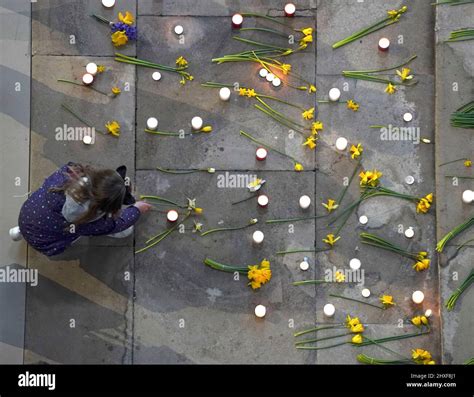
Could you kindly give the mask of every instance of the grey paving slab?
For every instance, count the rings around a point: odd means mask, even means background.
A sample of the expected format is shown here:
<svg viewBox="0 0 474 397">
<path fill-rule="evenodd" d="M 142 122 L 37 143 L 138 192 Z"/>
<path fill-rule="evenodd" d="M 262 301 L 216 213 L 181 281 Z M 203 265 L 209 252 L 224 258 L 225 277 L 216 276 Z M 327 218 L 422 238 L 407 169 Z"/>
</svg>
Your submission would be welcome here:
<svg viewBox="0 0 474 397">
<path fill-rule="evenodd" d="M 357 364 L 357 354 L 363 354 L 378 359 L 397 360 L 403 357 L 411 359 L 412 349 L 420 348 L 429 351 L 436 363 L 440 364 L 439 338 L 434 334 L 431 333 L 426 335 L 388 342 L 381 345 L 398 353 L 401 357 L 387 351 L 381 347 L 372 345 L 360 347 L 357 347 L 350 344 L 343 345 L 335 348 L 318 350 L 318 364 Z M 417 328 L 410 326 L 405 326 L 401 329 L 395 325 L 386 325 L 379 324 L 375 325 L 367 325 L 365 333 L 370 339 L 376 339 L 391 336 L 408 334 L 417 332 Z M 338 339 L 326 341 L 335 344 L 351 338 L 347 336 Z"/>
<path fill-rule="evenodd" d="M 125 364 L 131 362 L 132 316 L 132 306 L 133 254 L 127 247 L 96 247 L 92 250 L 85 247 L 76 247 L 70 249 L 67 253 L 51 260 L 31 250 L 29 254 L 29 268 L 38 270 L 40 275 L 37 286 L 28 286 L 27 297 L 25 348 L 28 352 L 25 358 L 25 363 L 36 363 L 39 356 L 59 363 L 80 364 Z M 130 272 L 130 280 L 125 280 L 125 272 Z"/>
<path fill-rule="evenodd" d="M 217 182 L 222 174 L 208 175 L 171 175 L 154 172 L 137 171 L 139 192 L 177 199 L 186 195 L 195 197 L 205 211 L 199 219 L 207 230 L 212 227 L 228 227 L 246 224 L 249 218 L 256 217 L 261 221 L 256 226 L 238 231 L 217 233 L 202 237 L 187 231 L 183 234 L 175 233 L 155 247 L 137 255 L 136 292 L 138 309 L 135 313 L 136 341 L 146 340 L 146 345 L 153 347 L 153 351 L 136 346 L 134 356 L 134 362 L 171 363 L 185 361 L 201 363 L 283 363 L 314 362 L 315 355 L 302 359 L 292 348 L 292 322 L 296 326 L 314 315 L 314 289 L 301 290 L 289 284 L 301 276 L 298 267 L 304 255 L 277 256 L 275 251 L 297 248 L 310 248 L 314 246 L 314 221 L 306 221 L 293 225 L 295 233 L 290 233 L 289 224 L 277 226 L 263 224 L 263 220 L 272 217 L 303 216 L 297 202 L 301 194 L 314 192 L 314 176 L 311 171 L 297 175 L 287 172 L 261 172 L 258 176 L 268 180 L 262 189 L 272 200 L 267 209 L 258 211 L 254 200 L 232 206 L 231 201 L 248 196 L 245 189 L 219 188 Z M 202 262 L 207 257 L 229 264 L 244 265 L 255 263 L 266 257 L 272 262 L 273 279 L 257 291 L 252 291 L 245 280 L 233 281 L 233 275 L 208 268 Z M 137 232 L 137 247 L 142 247 L 146 239 L 166 227 L 165 214 L 153 212 L 144 218 Z M 268 313 L 264 321 L 257 320 L 253 313 L 255 306 L 260 303 L 268 306 Z M 159 318 L 161 330 L 150 329 L 150 318 L 141 316 L 144 307 L 152 312 L 151 317 Z M 266 236 L 262 246 L 255 246 L 251 241 L 253 230 L 261 229 Z M 179 328 L 180 318 L 186 322 L 184 328 Z M 256 337 L 262 342 L 257 345 L 253 342 Z M 313 255 L 307 254 L 311 265 Z M 313 269 L 306 273 L 310 278 Z"/>
<path fill-rule="evenodd" d="M 32 2 L 32 33 L 34 38 L 32 50 L 33 54 L 50 55 L 84 55 L 111 56 L 116 52 L 110 37 L 110 29 L 107 25 L 96 20 L 90 14 L 97 14 L 113 22 L 118 21 L 117 13 L 129 11 L 136 17 L 136 0 L 119 0 L 111 10 L 103 7 L 100 1 L 91 0 L 79 1 L 42 0 Z M 135 42 L 131 41 L 124 46 L 119 47 L 120 52 L 130 55 L 135 55 Z"/>
<path fill-rule="evenodd" d="M 463 4 L 465 5 L 453 6 L 438 6 L 436 9 L 436 41 L 439 43 L 449 38 L 449 33 L 454 30 L 472 27 L 472 4 Z"/>
<path fill-rule="evenodd" d="M 437 92 L 436 113 L 437 132 L 436 136 L 437 146 L 437 166 L 457 158 L 474 158 L 474 136 L 470 130 L 451 127 L 449 121 L 452 112 L 464 104 L 471 101 L 474 90 L 472 79 L 474 72 L 474 59 L 469 42 L 453 43 L 443 43 L 452 30 L 469 26 L 464 24 L 469 21 L 467 7 L 437 7 L 437 24 L 439 29 L 437 34 L 436 57 L 437 74 L 446 77 L 437 79 L 436 88 Z M 447 232 L 473 215 L 472 206 L 463 203 L 461 199 L 464 190 L 473 188 L 472 180 L 447 178 L 446 175 L 465 176 L 472 176 L 472 169 L 464 168 L 462 161 L 438 168 L 436 179 L 438 196 L 437 218 L 438 239 L 442 238 Z M 472 339 L 472 316 L 467 312 L 472 304 L 472 295 L 468 291 L 459 301 L 454 311 L 448 313 L 443 306 L 441 313 L 443 321 L 442 343 L 444 363 L 462 363 L 473 356 L 470 340 Z M 448 246 L 440 257 L 440 275 L 441 301 L 443 305 L 456 288 L 467 276 L 472 268 L 473 256 L 472 249 L 468 247 L 458 251 L 456 247 Z M 469 239 L 469 231 L 452 241 L 452 244 L 460 244 Z"/>
<path fill-rule="evenodd" d="M 186 16 L 191 15 L 214 16 L 227 16 L 232 15 L 237 12 L 250 12 L 282 16 L 284 7 L 287 2 L 283 1 L 265 0 L 254 1 L 244 0 L 233 1 L 225 0 L 202 0 L 198 2 L 187 0 L 170 1 L 138 0 L 138 11 L 139 15 L 181 15 Z M 311 10 L 316 8 L 316 0 L 304 0 L 297 3 L 297 15 L 306 14 Z"/>
<path fill-rule="evenodd" d="M 166 168 L 196 168 L 213 167 L 223 169 L 259 169 L 286 170 L 293 169 L 293 162 L 276 153 L 270 154 L 264 164 L 259 164 L 254 160 L 257 146 L 239 135 L 240 128 L 296 158 L 308 169 L 314 169 L 314 153 L 302 146 L 305 138 L 297 133 L 291 138 L 288 129 L 254 108 L 255 100 L 238 96 L 236 92 L 232 94 L 230 102 L 219 101 L 218 89 L 202 88 L 199 83 L 210 81 L 232 84 L 237 81 L 241 86 L 251 87 L 260 93 L 279 97 L 307 108 L 314 106 L 314 97 L 291 88 L 284 86 L 276 90 L 258 76 L 258 64 L 238 63 L 217 65 L 210 62 L 212 58 L 245 50 L 249 47 L 231 39 L 233 34 L 226 18 L 214 18 L 211 25 L 206 18 L 141 17 L 141 36 L 138 57 L 172 66 L 180 54 L 189 60 L 189 71 L 195 76 L 195 80 L 184 87 L 179 85 L 177 76 L 164 73 L 161 81 L 156 82 L 151 79 L 152 69 L 138 69 L 137 114 L 137 169 L 149 169 L 158 166 Z M 190 120 L 197 115 L 202 117 L 205 123 L 213 126 L 213 133 L 190 136 L 184 138 L 156 136 L 143 132 L 149 116 L 159 118 L 159 130 L 179 132 L 180 128 L 190 133 Z M 295 71 L 314 82 L 314 51 L 288 57 Z M 184 44 L 180 44 L 170 31 L 179 20 L 189 34 L 185 36 Z M 303 122 L 300 111 L 277 103 L 274 107 L 293 119 Z M 315 22 L 312 18 L 300 18 L 294 22 L 297 26 L 309 26 Z M 250 39 L 269 40 L 260 34 L 247 34 Z"/>
<path fill-rule="evenodd" d="M 441 268 L 440 272 L 441 288 L 441 303 L 443 323 L 443 359 L 446 364 L 461 364 L 474 357 L 474 348 L 470 341 L 472 338 L 472 328 L 474 322 L 472 316 L 472 306 L 474 303 L 474 296 L 472 288 L 467 290 L 458 300 L 453 311 L 447 311 L 445 304 L 451 295 L 468 276 L 472 268 L 472 250 L 465 249 L 450 261 L 448 266 Z"/>
<path fill-rule="evenodd" d="M 370 0 L 362 2 L 345 0 L 327 1 L 320 1 L 318 3 L 318 34 L 317 47 L 318 53 L 317 66 L 319 74 L 334 74 L 334 69 L 347 70 L 356 70 L 377 69 L 395 66 L 415 54 L 419 56 L 414 71 L 419 74 L 433 74 L 433 48 L 434 34 L 433 30 L 434 20 L 434 10 L 429 2 L 419 1 L 406 4 L 410 9 L 402 17 L 399 22 L 337 49 L 331 48 L 334 43 L 347 37 L 361 29 L 365 28 L 386 17 L 386 11 L 399 8 L 406 3 L 402 1 L 380 1 Z M 387 37 L 391 42 L 389 52 L 383 53 L 378 50 L 378 40 L 383 37 Z"/>
</svg>

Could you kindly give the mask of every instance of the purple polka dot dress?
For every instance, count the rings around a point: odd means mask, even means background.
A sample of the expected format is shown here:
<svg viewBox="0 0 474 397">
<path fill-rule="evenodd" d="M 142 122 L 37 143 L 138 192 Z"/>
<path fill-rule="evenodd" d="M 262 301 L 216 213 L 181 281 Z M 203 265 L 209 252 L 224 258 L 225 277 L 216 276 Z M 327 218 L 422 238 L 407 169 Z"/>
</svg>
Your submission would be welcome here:
<svg viewBox="0 0 474 397">
<path fill-rule="evenodd" d="M 66 220 L 62 214 L 62 209 L 66 199 L 64 192 L 50 192 L 49 189 L 62 186 L 67 180 L 68 163 L 60 168 L 47 178 L 39 189 L 32 194 L 22 207 L 19 216 L 19 225 L 22 235 L 30 246 L 47 256 L 53 256 L 61 253 L 81 236 L 90 236 L 107 235 L 122 232 L 137 222 L 140 216 L 139 209 L 132 205 L 123 210 L 119 216 L 114 218 L 106 215 L 92 222 L 74 226 Z"/>
</svg>

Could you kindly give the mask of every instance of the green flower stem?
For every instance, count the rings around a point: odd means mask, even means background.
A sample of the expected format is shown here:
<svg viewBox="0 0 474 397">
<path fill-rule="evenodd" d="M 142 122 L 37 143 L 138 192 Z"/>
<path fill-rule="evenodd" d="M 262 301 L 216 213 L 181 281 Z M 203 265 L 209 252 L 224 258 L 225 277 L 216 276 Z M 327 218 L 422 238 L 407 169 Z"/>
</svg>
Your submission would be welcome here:
<svg viewBox="0 0 474 397">
<path fill-rule="evenodd" d="M 352 335 L 352 333 L 350 332 L 345 332 L 347 333 L 335 335 L 319 338 L 310 339 L 302 340 L 295 342 L 295 345 L 301 345 L 318 342 L 320 341 L 334 339 L 350 335 Z"/>
<path fill-rule="evenodd" d="M 445 177 L 453 178 L 464 179 L 474 179 L 474 177 L 468 176 L 461 176 L 449 175 L 445 175 Z"/>
<path fill-rule="evenodd" d="M 396 81 L 389 79 L 382 78 L 375 76 L 367 74 L 359 73 L 347 73 L 343 72 L 343 76 L 349 78 L 362 80 L 381 83 L 386 84 L 398 85 L 411 86 L 416 85 L 419 81 L 415 80 L 409 83 L 407 82 L 400 81 Z"/>
<path fill-rule="evenodd" d="M 323 252 L 331 250 L 331 248 L 327 248 L 321 249 L 297 249 L 293 250 L 281 251 L 276 252 L 276 255 L 282 255 L 298 253 L 308 253 L 312 252 L 314 253 Z"/>
<path fill-rule="evenodd" d="M 276 152 L 286 157 L 291 159 L 292 161 L 296 163 L 301 163 L 291 156 L 269 145 L 258 140 L 249 134 L 242 130 L 240 130 L 240 134 L 244 136 L 254 142 L 268 149 Z"/>
<path fill-rule="evenodd" d="M 431 3 L 431 5 L 437 6 L 440 5 L 444 5 L 449 4 L 450 6 L 454 6 L 466 4 L 474 3 L 474 0 L 442 0 L 435 3 Z"/>
<path fill-rule="evenodd" d="M 357 161 L 356 165 L 352 174 L 347 185 L 344 188 L 339 196 L 336 201 L 336 204 L 340 205 L 342 202 L 348 189 L 357 173 L 361 165 L 361 158 L 362 160 L 361 156 Z"/>
<path fill-rule="evenodd" d="M 413 55 L 412 57 L 400 64 L 392 67 L 380 69 L 373 70 L 347 71 L 343 71 L 343 73 L 353 73 L 358 74 L 362 73 L 363 74 L 374 73 L 378 73 L 382 72 L 395 70 L 407 65 L 417 58 L 417 55 Z"/>
<path fill-rule="evenodd" d="M 270 224 L 281 223 L 294 222 L 307 220 L 311 220 L 323 218 L 327 217 L 329 215 L 320 215 L 320 216 L 300 217 L 296 218 L 276 219 L 266 220 L 265 223 Z"/>
<path fill-rule="evenodd" d="M 103 17 L 99 15 L 94 14 L 90 15 L 97 20 L 108 25 L 112 24 L 110 23 L 112 22 Z"/>
<path fill-rule="evenodd" d="M 457 251 L 458 251 L 464 247 L 472 247 L 472 245 L 469 245 L 469 243 L 474 241 L 474 239 L 471 239 L 463 243 L 458 246 Z"/>
<path fill-rule="evenodd" d="M 211 259 L 207 258 L 204 261 L 205 264 L 213 269 L 232 273 L 237 272 L 241 274 L 247 274 L 248 272 L 248 267 L 237 267 L 219 263 Z"/>
<path fill-rule="evenodd" d="M 307 126 L 298 123 L 285 116 L 281 113 L 275 110 L 260 98 L 256 97 L 257 100 L 270 111 L 288 122 L 304 129 Z"/>
<path fill-rule="evenodd" d="M 339 298 L 346 300 L 352 301 L 363 304 L 367 305 L 383 310 L 385 310 L 385 307 L 369 303 L 370 302 L 367 302 L 352 298 L 343 295 L 333 294 L 329 294 L 329 296 Z"/>
<path fill-rule="evenodd" d="M 340 346 L 343 345 L 351 343 L 350 341 L 347 341 L 336 344 L 327 346 L 318 347 L 316 346 L 299 346 L 301 345 L 296 346 L 296 349 L 307 350 L 322 350 Z"/>
<path fill-rule="evenodd" d="M 106 93 L 93 87 L 94 86 L 88 86 L 76 81 L 69 80 L 65 79 L 58 79 L 57 81 L 71 84 L 79 86 L 90 89 L 99 93 L 106 96 L 108 96 L 110 95 Z"/>
<path fill-rule="evenodd" d="M 176 170 L 166 169 L 158 167 L 156 167 L 156 169 L 162 172 L 172 174 L 188 174 L 204 171 L 206 171 L 201 169 L 185 170 Z"/>
<path fill-rule="evenodd" d="M 181 222 L 175 224 L 174 226 L 163 233 L 159 235 L 159 237 L 152 243 L 139 250 L 135 251 L 135 255 L 136 254 L 143 252 L 156 245 L 163 240 L 168 236 L 182 224 L 187 220 L 190 215 L 190 212 L 188 212 Z"/>
<path fill-rule="evenodd" d="M 233 39 L 239 41 L 249 44 L 251 44 L 262 47 L 270 49 L 275 49 L 281 51 L 286 51 L 290 50 L 290 48 L 286 48 L 275 46 L 269 44 L 251 40 L 239 37 L 240 36 L 233 36 Z"/>
<path fill-rule="evenodd" d="M 240 31 L 261 31 L 270 33 L 281 36 L 281 37 L 288 38 L 288 35 L 279 31 L 271 29 L 265 28 L 240 28 Z"/>
<path fill-rule="evenodd" d="M 294 337 L 302 336 L 303 335 L 314 332 L 317 332 L 321 330 L 339 328 L 344 327 L 344 325 L 343 324 L 340 324 L 336 325 L 326 326 L 316 327 L 294 333 Z"/>
<path fill-rule="evenodd" d="M 398 340 L 411 338 L 420 336 L 425 335 L 430 333 L 430 329 L 426 331 L 418 332 L 414 333 L 399 335 L 393 336 L 377 339 L 364 341 L 360 344 L 355 344 L 355 346 L 360 347 L 366 346 L 379 343 L 384 343 L 393 341 Z"/>
<path fill-rule="evenodd" d="M 445 305 L 448 311 L 450 311 L 454 309 L 456 303 L 459 298 L 467 289 L 473 282 L 474 284 L 474 268 L 469 275 L 460 286 L 455 291 L 449 298 Z"/>
<path fill-rule="evenodd" d="M 187 66 L 179 67 L 172 67 L 156 63 L 150 61 L 144 60 L 129 56 L 119 53 L 115 53 L 115 57 L 130 61 L 139 64 L 144 65 L 148 65 L 152 67 L 156 67 L 163 68 L 163 70 L 166 70 L 176 72 L 183 71 L 187 69 Z"/>
<path fill-rule="evenodd" d="M 243 226 L 236 227 L 220 228 L 211 229 L 203 233 L 201 233 L 201 237 L 203 237 L 209 234 L 211 234 L 217 232 L 226 231 L 230 231 L 241 230 L 247 228 L 251 226 L 253 226 L 258 222 L 253 222 L 255 223 L 250 223 Z"/>
<path fill-rule="evenodd" d="M 149 199 L 157 201 L 166 203 L 171 204 L 177 207 L 182 208 L 187 208 L 187 206 L 184 206 L 177 203 L 171 200 L 163 198 L 159 196 L 147 195 L 140 195 L 140 199 L 144 200 Z"/>
<path fill-rule="evenodd" d="M 393 350 L 387 347 L 380 344 L 375 340 L 373 340 L 366 336 L 363 338 L 383 349 L 397 356 L 402 358 L 403 361 L 401 362 L 410 362 L 412 361 L 411 358 L 408 358 Z"/>
<path fill-rule="evenodd" d="M 258 193 L 256 193 L 248 197 L 235 202 L 232 202 L 231 205 L 236 205 L 258 197 Z"/>
<path fill-rule="evenodd" d="M 303 111 L 307 110 L 301 106 L 293 104 L 289 102 L 283 100 L 279 98 L 273 96 L 261 94 L 257 94 L 257 98 L 263 98 L 273 100 L 290 106 L 298 109 L 302 111 Z"/>
<path fill-rule="evenodd" d="M 177 136 L 186 135 L 184 136 L 194 135 L 194 133 L 186 133 L 182 134 L 178 132 L 159 131 L 152 130 L 148 129 L 143 130 L 148 133 L 153 134 L 164 136 Z"/>
<path fill-rule="evenodd" d="M 163 231 L 156 235 L 151 237 L 147 240 L 145 242 L 146 245 L 153 241 L 154 240 L 160 237 L 166 233 L 167 233 L 168 230 L 164 230 L 166 231 Z M 162 212 L 164 211 L 159 211 Z"/>
<path fill-rule="evenodd" d="M 474 225 L 474 216 L 469 219 L 460 225 L 456 227 L 449 232 L 437 243 L 436 250 L 439 252 L 443 252 L 444 248 L 447 243 L 458 235 Z"/>
<path fill-rule="evenodd" d="M 269 116 L 281 124 L 303 135 L 304 135 L 304 131 L 300 130 L 301 129 L 296 128 L 292 125 L 284 120 L 280 118 L 271 112 L 264 108 L 258 105 L 255 105 L 255 109 L 256 108 Z"/>
<path fill-rule="evenodd" d="M 79 115 L 68 106 L 65 104 L 61 104 L 61 107 L 67 111 L 71 114 L 81 122 L 90 128 L 94 128 L 95 130 L 96 131 L 102 134 L 106 135 L 108 134 L 100 130 L 95 129 L 93 126 Z"/>
<path fill-rule="evenodd" d="M 417 260 L 419 254 L 410 252 L 403 249 L 375 235 L 368 233 L 360 233 L 361 242 L 364 244 L 373 246 L 394 252 L 411 259 Z"/>
<path fill-rule="evenodd" d="M 470 29 L 466 28 L 465 29 L 457 30 L 451 32 L 450 35 L 449 39 L 444 42 L 454 42 L 463 41 L 474 40 L 474 29 Z"/>
<path fill-rule="evenodd" d="M 377 365 L 394 365 L 401 364 L 399 365 L 414 363 L 412 362 L 414 361 L 405 359 L 406 360 L 388 360 L 373 358 L 368 356 L 364 354 L 358 354 L 356 357 L 359 362 L 364 364 Z"/>
</svg>

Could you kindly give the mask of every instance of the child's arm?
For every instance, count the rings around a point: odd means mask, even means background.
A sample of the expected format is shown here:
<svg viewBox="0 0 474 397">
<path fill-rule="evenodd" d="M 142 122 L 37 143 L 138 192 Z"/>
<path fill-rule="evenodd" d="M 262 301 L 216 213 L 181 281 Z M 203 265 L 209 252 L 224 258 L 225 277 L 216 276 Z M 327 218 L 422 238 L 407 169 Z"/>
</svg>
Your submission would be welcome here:
<svg viewBox="0 0 474 397">
<path fill-rule="evenodd" d="M 127 229 L 138 221 L 141 213 L 139 209 L 135 206 L 130 206 L 123 210 L 119 216 L 115 218 L 105 216 L 95 221 L 77 226 L 75 232 L 79 235 L 88 236 L 107 235 L 121 232 Z"/>
</svg>

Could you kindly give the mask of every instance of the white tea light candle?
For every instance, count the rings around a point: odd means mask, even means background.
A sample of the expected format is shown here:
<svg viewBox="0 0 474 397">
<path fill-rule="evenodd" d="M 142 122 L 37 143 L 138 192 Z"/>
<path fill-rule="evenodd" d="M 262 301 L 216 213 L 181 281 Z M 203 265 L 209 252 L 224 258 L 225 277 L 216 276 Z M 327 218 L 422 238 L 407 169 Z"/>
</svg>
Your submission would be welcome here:
<svg viewBox="0 0 474 397">
<path fill-rule="evenodd" d="M 421 304 L 423 302 L 424 298 L 424 293 L 421 291 L 414 291 L 412 295 L 412 299 L 415 304 Z"/>
<path fill-rule="evenodd" d="M 336 148 L 341 151 L 343 151 L 347 149 L 348 143 L 347 139 L 343 137 L 339 137 L 336 141 Z"/>
<path fill-rule="evenodd" d="M 262 161 L 266 159 L 267 155 L 267 150 L 265 148 L 261 147 L 258 147 L 256 151 L 256 157 L 258 161 Z"/>
<path fill-rule="evenodd" d="M 299 268 L 303 271 L 305 271 L 309 269 L 309 263 L 307 262 L 307 258 L 306 258 L 300 263 Z"/>
<path fill-rule="evenodd" d="M 167 220 L 170 222 L 176 222 L 179 216 L 178 212 L 175 210 L 169 210 L 167 213 Z"/>
<path fill-rule="evenodd" d="M 176 25 L 174 28 L 174 33 L 177 35 L 182 35 L 184 33 L 184 29 L 183 26 L 179 25 Z"/>
<path fill-rule="evenodd" d="M 263 208 L 268 206 L 269 201 L 269 197 L 263 194 L 258 196 L 257 201 L 258 205 Z"/>
<path fill-rule="evenodd" d="M 414 237 L 415 233 L 412 227 L 409 227 L 409 228 L 405 230 L 404 235 L 405 233 L 405 237 L 410 239 Z"/>
<path fill-rule="evenodd" d="M 430 317 L 432 316 L 432 311 L 431 309 L 427 309 L 425 312 L 425 317 L 429 318 Z"/>
<path fill-rule="evenodd" d="M 158 126 L 158 120 L 156 119 L 157 118 L 151 117 L 147 119 L 147 129 L 152 130 L 156 130 Z"/>
<path fill-rule="evenodd" d="M 339 99 L 341 95 L 341 91 L 337 88 L 331 88 L 329 91 L 329 100 L 334 102 L 339 100 Z"/>
<path fill-rule="evenodd" d="M 102 0 L 102 5 L 107 8 L 112 8 L 115 4 L 115 0 Z"/>
<path fill-rule="evenodd" d="M 329 304 L 329 303 L 325 305 L 323 309 L 324 315 L 328 317 L 333 317 L 335 313 L 335 306 L 333 304 Z"/>
<path fill-rule="evenodd" d="M 359 223 L 363 225 L 366 225 L 368 222 L 368 217 L 365 215 L 363 215 L 359 217 Z"/>
<path fill-rule="evenodd" d="M 243 21 L 243 17 L 242 15 L 237 13 L 232 16 L 232 27 L 236 29 L 238 29 L 242 27 Z"/>
<path fill-rule="evenodd" d="M 255 307 L 255 315 L 260 318 L 263 318 L 266 314 L 266 308 L 265 306 L 260 304 Z"/>
<path fill-rule="evenodd" d="M 384 37 L 379 40 L 378 47 L 381 51 L 386 51 L 388 50 L 390 45 L 390 41 L 389 39 Z"/>
<path fill-rule="evenodd" d="M 261 244 L 263 242 L 264 238 L 264 233 L 258 230 L 254 232 L 252 237 L 255 244 Z"/>
<path fill-rule="evenodd" d="M 192 118 L 191 123 L 193 129 L 195 130 L 199 130 L 201 129 L 203 125 L 203 121 L 201 117 L 196 116 Z"/>
<path fill-rule="evenodd" d="M 465 190 L 462 195 L 462 201 L 467 204 L 470 204 L 474 202 L 474 191 L 469 190 Z"/>
<path fill-rule="evenodd" d="M 98 68 L 97 64 L 96 64 L 92 62 L 86 65 L 86 72 L 94 76 L 97 74 Z"/>
<path fill-rule="evenodd" d="M 263 78 L 265 78 L 268 74 L 269 73 L 267 69 L 263 68 L 262 67 L 259 71 L 259 76 Z"/>
<path fill-rule="evenodd" d="M 415 182 L 415 178 L 413 176 L 409 175 L 407 177 L 406 175 L 405 182 L 406 184 L 411 185 Z"/>
<path fill-rule="evenodd" d="M 266 80 L 270 82 L 271 82 L 275 79 L 275 75 L 272 73 L 268 73 L 266 76 Z"/>
<path fill-rule="evenodd" d="M 230 89 L 227 87 L 222 87 L 219 91 L 219 96 L 222 101 L 227 101 L 230 99 L 231 93 Z"/>
<path fill-rule="evenodd" d="M 294 17 L 296 10 L 296 6 L 292 3 L 287 3 L 284 8 L 284 12 L 286 17 Z"/>
<path fill-rule="evenodd" d="M 85 135 L 83 138 L 83 143 L 87 145 L 90 145 L 92 142 L 92 137 L 89 135 Z"/>
<path fill-rule="evenodd" d="M 369 289 L 366 288 L 361 291 L 362 296 L 366 298 L 370 297 L 371 293 Z"/>
<path fill-rule="evenodd" d="M 358 270 L 361 266 L 361 261 L 357 258 L 352 258 L 349 263 L 349 265 L 352 270 Z"/>
<path fill-rule="evenodd" d="M 281 84 L 281 79 L 277 77 L 275 77 L 272 81 L 272 85 L 275 87 L 279 87 Z"/>
<path fill-rule="evenodd" d="M 10 238 L 14 241 L 18 241 L 22 240 L 22 235 L 19 226 L 12 227 L 9 231 Z"/>
<path fill-rule="evenodd" d="M 161 78 L 162 77 L 160 72 L 156 71 L 157 72 L 153 72 L 152 75 L 152 79 L 156 81 L 159 81 Z"/>
<path fill-rule="evenodd" d="M 405 122 L 409 122 L 413 120 L 413 116 L 412 114 L 407 112 L 408 113 L 404 113 L 403 118 L 403 119 Z"/>
<path fill-rule="evenodd" d="M 94 79 L 93 75 L 87 73 L 83 75 L 82 80 L 84 85 L 88 85 L 92 84 Z"/>
<path fill-rule="evenodd" d="M 300 208 L 305 209 L 309 208 L 310 204 L 311 204 L 311 200 L 309 196 L 305 195 L 304 195 L 300 197 L 299 202 Z"/>
</svg>

